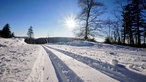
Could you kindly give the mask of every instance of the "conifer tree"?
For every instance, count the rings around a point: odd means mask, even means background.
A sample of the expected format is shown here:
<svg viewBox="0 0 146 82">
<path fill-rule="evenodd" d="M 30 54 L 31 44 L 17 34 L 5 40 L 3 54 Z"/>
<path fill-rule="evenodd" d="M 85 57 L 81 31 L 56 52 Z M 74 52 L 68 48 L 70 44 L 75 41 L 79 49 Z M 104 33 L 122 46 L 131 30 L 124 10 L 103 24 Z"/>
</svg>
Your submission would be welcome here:
<svg viewBox="0 0 146 82">
<path fill-rule="evenodd" d="M 9 24 L 6 24 L 3 28 L 1 32 L 1 36 L 5 38 L 11 38 L 11 33 Z"/>
<path fill-rule="evenodd" d="M 134 44 L 134 40 L 136 45 L 137 44 L 139 46 L 140 46 L 142 41 L 141 40 L 142 36 L 141 38 L 143 31 L 144 33 L 144 25 L 142 24 L 146 23 L 144 21 L 143 9 L 145 8 L 142 8 L 141 0 L 132 0 L 130 3 L 125 6 L 124 6 L 122 14 L 123 18 L 123 29 L 122 33 L 123 41 L 124 44 L 126 39 L 130 44 Z"/>
<path fill-rule="evenodd" d="M 33 33 L 34 35 L 33 30 L 31 25 L 30 28 L 28 30 L 27 34 L 30 39 L 33 38 Z"/>
</svg>

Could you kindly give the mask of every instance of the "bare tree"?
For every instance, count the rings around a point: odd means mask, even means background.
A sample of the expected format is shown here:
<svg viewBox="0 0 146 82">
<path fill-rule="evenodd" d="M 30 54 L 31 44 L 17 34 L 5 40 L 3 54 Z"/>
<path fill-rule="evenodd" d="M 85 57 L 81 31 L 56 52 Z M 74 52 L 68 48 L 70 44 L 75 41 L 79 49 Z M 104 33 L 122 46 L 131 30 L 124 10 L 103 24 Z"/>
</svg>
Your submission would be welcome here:
<svg viewBox="0 0 146 82">
<path fill-rule="evenodd" d="M 108 27 L 107 37 L 111 38 L 109 37 L 111 37 L 111 33 L 112 29 L 111 29 L 113 25 L 113 22 L 115 22 L 110 19 L 108 19 L 104 21 L 105 28 L 106 27 Z"/>
<path fill-rule="evenodd" d="M 78 0 L 79 6 L 81 7 L 81 11 L 78 17 L 78 18 L 80 22 L 80 28 L 77 34 L 79 36 L 85 37 L 83 38 L 86 40 L 90 39 L 89 38 L 89 37 L 93 37 L 96 35 L 95 31 L 96 33 L 98 29 L 99 31 L 99 27 L 101 27 L 100 23 L 102 22 L 98 19 L 99 18 L 97 17 L 103 13 L 104 4 L 100 2 L 97 0 Z"/>
</svg>

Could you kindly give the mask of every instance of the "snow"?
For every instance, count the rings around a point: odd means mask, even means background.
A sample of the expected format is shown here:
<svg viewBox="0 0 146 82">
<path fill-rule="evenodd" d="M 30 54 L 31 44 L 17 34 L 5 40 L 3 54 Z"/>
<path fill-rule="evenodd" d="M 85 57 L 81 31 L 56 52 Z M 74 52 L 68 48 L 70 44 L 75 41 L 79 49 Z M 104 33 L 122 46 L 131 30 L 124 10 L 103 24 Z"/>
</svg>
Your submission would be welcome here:
<svg viewBox="0 0 146 82">
<path fill-rule="evenodd" d="M 54 71 L 54 67 L 53 69 L 52 64 L 48 57 L 48 55 L 40 45 L 30 45 L 25 43 L 24 40 L 25 39 L 6 39 L 0 38 L 0 72 L 0 82 L 49 82 L 58 82 L 58 80 Z"/>
<path fill-rule="evenodd" d="M 37 45 L 26 44 L 23 39 L 6 39 L 0 38 L 0 82 L 120 82 L 142 82 L 146 81 L 146 49 L 142 48 L 136 48 L 125 46 L 113 45 L 101 43 L 97 43 L 85 41 L 62 42 L 61 42 L 53 44 Z"/>
<path fill-rule="evenodd" d="M 97 71 L 94 69 L 85 64 L 78 61 L 74 59 L 73 58 L 66 55 L 55 50 L 49 48 L 50 52 L 51 51 L 59 58 L 72 70 L 85 82 L 119 82 L 117 80 L 113 79 L 106 75 L 98 71 Z"/>
<path fill-rule="evenodd" d="M 44 68 L 43 66 L 44 73 L 43 78 L 45 79 L 41 82 L 58 82 L 57 75 L 55 74 L 55 70 L 50 59 L 49 59 L 48 55 L 44 49 L 42 48 L 43 51 L 41 52 L 44 53 Z M 41 60 L 40 59 L 40 61 L 41 61 Z"/>
<path fill-rule="evenodd" d="M 76 41 L 65 42 L 67 43 L 61 42 L 56 43 L 62 45 L 64 45 L 62 44 L 73 46 L 93 46 L 94 44 L 94 43 L 86 41 L 82 41 L 74 40 Z"/>
<path fill-rule="evenodd" d="M 87 43 L 87 42 L 83 42 L 83 44 L 79 41 L 80 42 L 74 41 L 76 42 L 69 42 L 69 46 L 67 42 L 65 45 L 57 45 L 59 44 L 53 45 L 48 45 L 50 46 L 54 48 L 55 48 L 67 51 L 72 52 L 79 55 L 84 56 L 98 60 L 104 62 L 111 63 L 112 65 L 112 60 L 118 60 L 120 64 L 124 65 L 129 68 L 129 69 L 143 74 L 146 75 L 146 49 L 140 48 L 134 48 L 126 46 L 127 47 L 117 45 L 113 45 L 101 43 L 96 43 L 88 42 L 88 43 L 86 46 L 85 43 Z M 92 44 L 92 46 L 87 46 L 90 44 Z M 76 45 L 77 46 L 72 46 L 72 45 Z M 81 45 L 83 45 L 85 46 L 80 46 Z M 135 69 L 137 70 L 132 70 Z M 140 71 L 135 71 L 138 70 Z M 77 45 L 79 44 L 79 46 Z"/>
<path fill-rule="evenodd" d="M 142 48 L 136 48 L 125 46 L 113 45 L 101 43 L 96 43 L 85 41 L 75 41 L 71 42 L 63 43 L 63 42 L 55 44 L 50 44 L 44 45 L 50 48 L 58 51 L 64 54 L 73 58 L 73 59 L 83 63 L 95 69 L 97 70 L 95 71 L 100 71 L 100 72 L 113 78 L 117 80 L 126 82 L 130 81 L 137 82 L 142 82 L 146 80 L 146 49 Z M 73 71 L 76 68 L 72 68 Z M 94 82 L 98 80 L 93 81 Z M 69 63 L 68 66 L 70 65 Z"/>
</svg>

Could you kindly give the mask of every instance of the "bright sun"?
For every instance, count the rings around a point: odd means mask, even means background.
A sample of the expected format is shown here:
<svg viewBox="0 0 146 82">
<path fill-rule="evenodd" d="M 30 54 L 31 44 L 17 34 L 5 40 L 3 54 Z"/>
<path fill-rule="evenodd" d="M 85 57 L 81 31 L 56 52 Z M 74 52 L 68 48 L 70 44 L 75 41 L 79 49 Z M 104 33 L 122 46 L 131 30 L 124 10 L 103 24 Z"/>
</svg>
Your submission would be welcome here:
<svg viewBox="0 0 146 82">
<path fill-rule="evenodd" d="M 73 30 L 77 25 L 75 19 L 75 17 L 71 16 L 70 16 L 65 19 L 65 23 L 66 27 L 70 29 L 71 30 Z"/>
</svg>

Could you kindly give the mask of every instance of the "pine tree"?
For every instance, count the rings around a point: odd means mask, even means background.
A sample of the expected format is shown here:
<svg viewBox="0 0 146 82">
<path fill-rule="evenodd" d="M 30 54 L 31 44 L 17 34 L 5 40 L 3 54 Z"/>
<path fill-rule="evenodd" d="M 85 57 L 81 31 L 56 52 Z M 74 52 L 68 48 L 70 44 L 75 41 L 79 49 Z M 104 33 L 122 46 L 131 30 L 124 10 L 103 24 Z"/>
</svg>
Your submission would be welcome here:
<svg viewBox="0 0 146 82">
<path fill-rule="evenodd" d="M 27 34 L 30 39 L 33 38 L 33 33 L 34 35 L 33 30 L 31 25 L 30 28 L 28 30 Z"/>
<path fill-rule="evenodd" d="M 143 12 L 143 8 L 140 6 L 143 4 L 139 3 L 142 1 L 140 0 L 132 0 L 132 9 L 131 9 L 133 13 L 133 25 L 135 28 L 134 32 L 135 31 L 136 44 L 139 46 L 141 45 L 141 34 L 143 30 L 142 29 L 142 28 L 144 21 L 142 13 Z"/>
<path fill-rule="evenodd" d="M 1 32 L 1 36 L 5 38 L 11 38 L 11 33 L 9 24 L 6 24 L 3 28 Z"/>
<path fill-rule="evenodd" d="M 27 33 L 28 37 L 28 38 L 25 39 L 25 43 L 26 42 L 30 44 L 34 44 L 35 42 L 34 41 L 33 34 L 34 36 L 33 30 L 31 25 L 30 28 L 29 28 Z"/>
<path fill-rule="evenodd" d="M 134 44 L 134 40 L 135 41 L 135 45 L 136 43 L 139 47 L 140 46 L 142 41 L 141 40 L 142 36 L 141 38 L 143 31 L 144 33 L 144 25 L 143 27 L 144 22 L 144 18 L 142 12 L 143 14 L 143 9 L 142 7 L 141 0 L 132 0 L 130 3 L 125 6 L 124 6 L 122 14 L 123 18 L 123 29 L 122 33 L 123 37 L 123 43 L 125 43 L 125 39 L 126 41 L 127 39 L 130 44 Z"/>
<path fill-rule="evenodd" d="M 123 43 L 125 44 L 125 41 L 128 40 L 130 44 L 134 44 L 133 37 L 133 33 L 132 29 L 133 31 L 132 25 L 132 21 L 130 21 L 134 18 L 132 18 L 131 5 L 131 4 L 129 4 L 125 6 L 124 6 L 123 10 L 124 9 L 122 13 L 123 19 L 123 32 L 122 30 L 123 37 L 122 35 L 123 39 Z"/>
<path fill-rule="evenodd" d="M 145 22 L 144 27 L 143 35 L 144 39 L 144 44 L 146 44 L 146 24 Z"/>
</svg>

